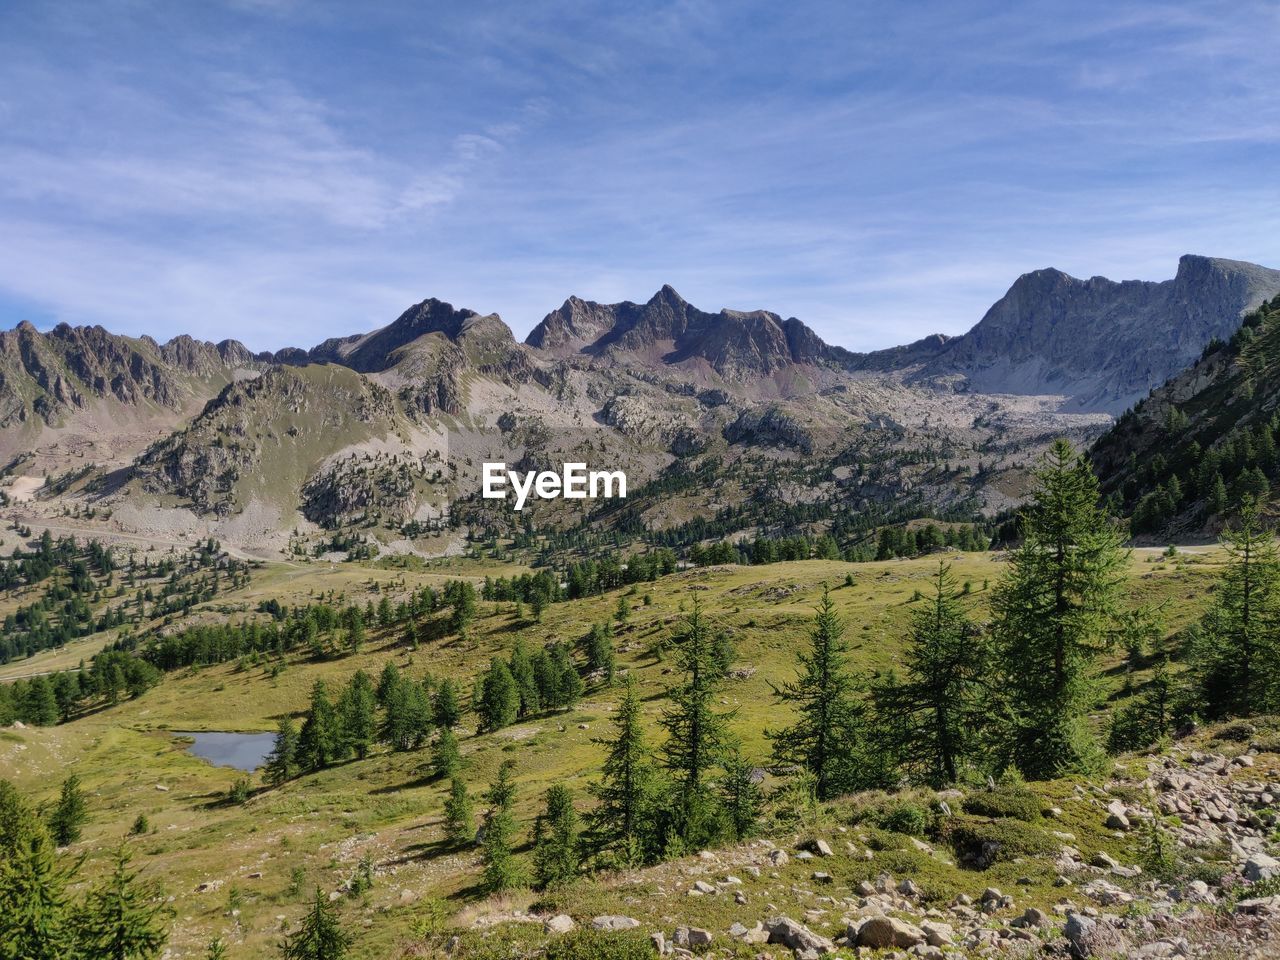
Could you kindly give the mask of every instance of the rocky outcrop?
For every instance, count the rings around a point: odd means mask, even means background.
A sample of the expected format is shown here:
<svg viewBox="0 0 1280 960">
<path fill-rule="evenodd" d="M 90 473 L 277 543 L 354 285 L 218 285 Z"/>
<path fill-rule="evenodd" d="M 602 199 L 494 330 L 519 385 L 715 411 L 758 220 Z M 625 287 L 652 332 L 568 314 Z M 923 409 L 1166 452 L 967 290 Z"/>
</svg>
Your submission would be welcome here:
<svg viewBox="0 0 1280 960">
<path fill-rule="evenodd" d="M 949 341 L 919 372 L 925 378 L 963 375 L 969 391 L 1067 396 L 1071 408 L 1120 413 L 1172 376 L 1191 364 L 1213 339 L 1229 339 L 1246 313 L 1280 291 L 1280 272 L 1238 261 L 1188 255 L 1181 258 L 1175 278 L 1161 282 L 1133 281 L 1116 282 L 1100 276 L 1082 281 L 1053 268 L 1023 274 L 970 332 Z"/>
</svg>

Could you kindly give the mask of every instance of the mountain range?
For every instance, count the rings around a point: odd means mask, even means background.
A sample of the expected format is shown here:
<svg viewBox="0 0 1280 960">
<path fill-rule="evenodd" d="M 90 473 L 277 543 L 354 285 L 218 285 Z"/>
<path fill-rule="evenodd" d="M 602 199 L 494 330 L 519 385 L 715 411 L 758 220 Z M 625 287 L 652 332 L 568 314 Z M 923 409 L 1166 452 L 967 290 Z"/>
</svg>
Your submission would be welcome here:
<svg viewBox="0 0 1280 960">
<path fill-rule="evenodd" d="M 0 335 L 0 455 L 20 510 L 90 511 L 123 532 L 194 537 L 209 532 L 269 553 L 355 525 L 392 550 L 456 549 L 456 530 L 512 522 L 473 500 L 478 463 L 492 457 L 533 466 L 568 455 L 627 466 L 636 493 L 621 514 L 546 521 L 663 530 L 767 501 L 740 518 L 743 529 L 825 510 L 871 513 L 909 509 L 994 514 L 1017 503 L 1032 455 L 1053 435 L 1091 441 L 1118 415 L 1194 362 L 1209 344 L 1232 337 L 1246 314 L 1280 292 L 1280 271 L 1231 260 L 1186 255 L 1165 282 L 1078 280 L 1054 269 L 1026 273 L 964 336 L 935 335 L 901 347 L 859 354 L 825 342 L 800 320 L 760 310 L 704 312 L 666 285 L 645 303 L 602 304 L 571 297 L 544 317 L 521 344 L 502 319 L 428 298 L 379 329 L 273 353 L 254 353 L 233 340 L 211 345 L 181 336 L 164 343 L 62 324 L 44 333 L 27 323 Z"/>
</svg>

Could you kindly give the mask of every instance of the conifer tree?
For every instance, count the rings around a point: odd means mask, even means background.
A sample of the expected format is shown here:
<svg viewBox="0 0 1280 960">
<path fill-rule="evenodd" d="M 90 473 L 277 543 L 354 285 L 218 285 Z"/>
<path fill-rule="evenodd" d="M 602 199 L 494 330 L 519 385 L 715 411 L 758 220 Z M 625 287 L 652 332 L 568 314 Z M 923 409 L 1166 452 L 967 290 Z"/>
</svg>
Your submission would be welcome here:
<svg viewBox="0 0 1280 960">
<path fill-rule="evenodd" d="M 881 742 L 904 772 L 936 788 L 956 782 L 965 768 L 973 766 L 982 752 L 979 737 L 985 716 L 986 678 L 990 665 L 983 639 L 961 608 L 959 588 L 946 561 L 940 561 L 928 592 L 922 598 L 911 618 L 909 643 L 904 659 L 905 676 L 901 682 L 887 683 L 876 690 L 876 715 L 894 721 L 883 725 Z"/>
<path fill-rule="evenodd" d="M 579 834 L 579 820 L 568 788 L 560 783 L 548 788 L 545 799 L 545 809 L 536 821 L 533 853 L 537 887 L 545 889 L 563 886 L 577 877 L 581 862 L 581 846 Z"/>
<path fill-rule="evenodd" d="M 809 651 L 798 653 L 799 677 L 794 681 L 774 690 L 780 701 L 791 705 L 797 717 L 791 727 L 766 733 L 774 742 L 774 756 L 779 763 L 798 765 L 814 775 L 818 797 L 827 800 L 854 787 L 858 782 L 859 757 L 863 752 L 864 733 L 856 679 L 848 666 L 848 648 L 843 638 L 843 626 L 826 585 L 811 625 Z"/>
<path fill-rule="evenodd" d="M 51 726 L 57 724 L 60 713 L 54 689 L 46 676 L 39 675 L 30 679 L 26 696 L 27 704 L 24 712 L 28 722 L 41 726 Z"/>
<path fill-rule="evenodd" d="M 446 838 L 451 845 L 458 846 L 471 842 L 475 833 L 472 804 L 464 782 L 455 775 L 451 781 L 450 796 L 445 800 L 444 813 L 444 827 Z"/>
<path fill-rule="evenodd" d="M 391 693 L 399 684 L 401 680 L 401 675 L 394 662 L 389 660 L 384 666 L 380 674 L 376 691 L 376 695 L 379 706 L 385 709 L 387 705 L 387 700 Z"/>
<path fill-rule="evenodd" d="M 586 645 L 587 668 L 594 673 L 601 673 L 606 683 L 612 684 L 616 668 L 615 654 L 611 630 L 608 623 L 600 623 L 592 626 Z"/>
<path fill-rule="evenodd" d="M 74 915 L 66 890 L 74 876 L 77 864 L 65 866 L 58 863 L 52 841 L 33 818 L 26 818 L 30 828 L 13 837 L 13 851 L 0 859 L 0 956 L 6 960 L 62 960 L 81 956 L 79 939 L 73 919 Z"/>
<path fill-rule="evenodd" d="M 700 600 L 695 592 L 690 614 L 686 617 L 681 636 L 677 641 L 677 662 L 684 679 L 671 691 L 671 703 L 660 721 L 669 736 L 662 749 L 663 763 L 675 786 L 672 810 L 672 824 L 676 837 L 687 846 L 702 846 L 714 839 L 717 828 L 717 805 L 710 778 L 730 753 L 733 741 L 728 729 L 731 714 L 716 712 L 715 705 L 720 676 L 715 662 L 713 638 L 701 610 Z"/>
<path fill-rule="evenodd" d="M 80 840 L 83 825 L 88 819 L 86 803 L 79 778 L 73 774 L 63 781 L 59 799 L 49 815 L 49 827 L 52 838 L 59 847 L 67 846 Z"/>
<path fill-rule="evenodd" d="M 481 728 L 486 731 L 491 732 L 508 726 L 515 721 L 519 707 L 519 693 L 514 679 L 506 663 L 495 658 L 483 680 L 481 694 L 480 712 Z"/>
<path fill-rule="evenodd" d="M 422 684 L 406 679 L 401 679 L 388 695 L 385 713 L 380 731 L 380 738 L 398 751 L 407 751 L 417 749 L 428 739 L 431 731 L 431 710 L 430 699 Z"/>
<path fill-rule="evenodd" d="M 292 719 L 287 715 L 280 719 L 272 751 L 267 757 L 264 768 L 264 779 L 270 786 L 279 786 L 296 776 L 298 772 L 299 737 Z"/>
<path fill-rule="evenodd" d="M 318 886 L 311 907 L 302 921 L 301 927 L 295 932 L 286 936 L 286 940 L 281 946 L 281 953 L 284 960 L 345 960 L 352 940 L 341 927 L 335 907 Z"/>
<path fill-rule="evenodd" d="M 450 730 L 456 726 L 460 719 L 460 709 L 456 685 L 452 679 L 445 679 L 436 691 L 433 706 L 433 717 L 437 726 Z"/>
<path fill-rule="evenodd" d="M 592 830 L 599 846 L 625 865 L 635 865 L 644 858 L 644 830 L 652 780 L 649 749 L 644 736 L 640 712 L 640 702 L 634 679 L 628 675 L 622 699 L 614 722 L 615 736 L 610 740 L 595 740 L 607 749 L 601 779 L 591 790 L 597 802 L 591 814 Z"/>
<path fill-rule="evenodd" d="M 432 761 L 432 772 L 434 776 L 443 779 L 450 779 L 456 776 L 461 767 L 462 761 L 457 739 L 453 733 L 447 726 L 440 730 L 433 748 Z"/>
<path fill-rule="evenodd" d="M 355 753 L 356 757 L 362 760 L 366 758 L 374 740 L 376 732 L 376 692 L 371 680 L 362 669 L 353 675 L 338 704 L 338 711 L 346 750 Z"/>
<path fill-rule="evenodd" d="M 515 684 L 519 702 L 518 716 L 525 717 L 537 714 L 541 708 L 540 698 L 530 657 L 522 639 L 517 641 L 511 656 L 509 668 L 513 680 Z"/>
<path fill-rule="evenodd" d="M 734 751 L 725 764 L 725 777 L 721 784 L 721 802 L 734 839 L 741 840 L 751 835 L 755 828 L 760 815 L 761 797 L 755 768 Z"/>
<path fill-rule="evenodd" d="M 1202 703 L 1211 716 L 1245 715 L 1270 709 L 1280 702 L 1280 559 L 1272 532 L 1264 525 L 1255 502 L 1244 502 L 1238 521 L 1223 532 L 1222 539 L 1229 560 L 1210 609 L 1201 621 L 1200 640 L 1192 654 Z"/>
<path fill-rule="evenodd" d="M 139 883 L 139 873 L 130 869 L 131 855 L 123 843 L 116 851 L 111 876 L 90 892 L 81 923 L 81 938 L 88 956 L 105 960 L 146 960 L 159 954 L 168 941 L 167 922 L 169 911 L 158 889 L 151 884 Z"/>
<path fill-rule="evenodd" d="M 317 679 L 313 685 L 310 705 L 299 736 L 299 757 L 301 766 L 309 772 L 322 769 L 338 761 L 342 755 L 342 740 L 337 713 L 329 699 L 324 681 Z"/>
<path fill-rule="evenodd" d="M 485 819 L 483 845 L 483 865 L 482 884 L 486 892 L 495 893 L 519 886 L 523 879 L 521 869 L 513 851 L 515 824 L 512 811 L 515 795 L 515 788 L 513 780 L 514 762 L 508 759 L 501 764 L 496 778 L 485 797 L 489 807 Z"/>
<path fill-rule="evenodd" d="M 1045 456 L 1043 468 L 1037 473 L 1032 501 L 1021 517 L 1022 545 L 1012 552 L 1007 572 L 997 586 L 992 597 L 993 633 L 1001 666 L 1000 682 L 1006 696 L 1008 757 L 1027 778 L 1040 779 L 1094 770 L 1102 760 L 1101 750 L 1086 718 L 1098 695 L 1095 673 L 1096 659 L 1112 640 L 1126 557 L 1120 532 L 1100 506 L 1098 484 L 1086 458 L 1077 454 L 1066 440 L 1058 440 Z"/>
</svg>

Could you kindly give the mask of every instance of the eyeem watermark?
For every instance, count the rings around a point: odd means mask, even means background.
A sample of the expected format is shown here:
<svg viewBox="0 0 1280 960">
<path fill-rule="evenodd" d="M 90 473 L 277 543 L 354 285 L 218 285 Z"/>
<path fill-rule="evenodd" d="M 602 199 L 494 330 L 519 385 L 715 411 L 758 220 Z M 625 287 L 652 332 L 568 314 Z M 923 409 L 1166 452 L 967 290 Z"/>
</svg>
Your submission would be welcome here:
<svg viewBox="0 0 1280 960">
<path fill-rule="evenodd" d="M 507 499 L 508 488 L 515 493 L 514 510 L 521 511 L 531 493 L 542 499 L 570 499 L 625 498 L 627 481 L 624 471 L 588 471 L 586 463 L 564 463 L 560 473 L 553 471 L 528 471 L 521 476 L 517 471 L 509 470 L 504 462 L 485 462 L 483 466 L 482 497 L 488 499 Z"/>
</svg>

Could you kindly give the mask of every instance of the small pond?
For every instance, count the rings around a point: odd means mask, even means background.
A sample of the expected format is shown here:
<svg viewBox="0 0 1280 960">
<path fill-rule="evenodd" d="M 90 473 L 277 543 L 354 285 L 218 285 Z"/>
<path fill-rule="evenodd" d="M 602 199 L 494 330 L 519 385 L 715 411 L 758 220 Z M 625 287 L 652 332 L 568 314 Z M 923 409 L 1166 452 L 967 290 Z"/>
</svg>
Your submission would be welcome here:
<svg viewBox="0 0 1280 960">
<path fill-rule="evenodd" d="M 273 748 L 275 737 L 274 733 L 190 732 L 174 731 L 174 735 L 193 741 L 188 747 L 189 752 L 217 766 L 228 766 L 247 772 L 252 772 L 261 766 Z"/>
</svg>

